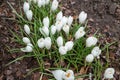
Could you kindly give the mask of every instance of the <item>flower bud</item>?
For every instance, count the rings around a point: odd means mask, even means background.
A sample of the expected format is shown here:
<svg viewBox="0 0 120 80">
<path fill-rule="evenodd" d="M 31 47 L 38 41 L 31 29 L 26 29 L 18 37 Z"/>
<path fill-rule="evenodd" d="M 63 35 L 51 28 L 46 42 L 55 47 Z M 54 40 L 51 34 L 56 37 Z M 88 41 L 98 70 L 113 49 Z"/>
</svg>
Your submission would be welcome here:
<svg viewBox="0 0 120 80">
<path fill-rule="evenodd" d="M 56 19 L 56 21 L 60 21 L 62 19 L 63 15 L 62 11 L 61 11 L 57 14 Z"/>
<path fill-rule="evenodd" d="M 51 8 L 52 11 L 55 11 L 58 7 L 58 1 L 57 0 L 53 0 Z"/>
<path fill-rule="evenodd" d="M 68 51 L 72 50 L 74 44 L 73 41 L 69 41 L 65 43 L 65 47 L 66 46 Z"/>
<path fill-rule="evenodd" d="M 63 46 L 59 47 L 59 52 L 61 55 L 65 55 L 67 52 L 67 47 L 66 46 Z"/>
<path fill-rule="evenodd" d="M 86 57 L 86 62 L 93 62 L 94 58 L 95 57 L 91 54 L 88 54 Z"/>
<path fill-rule="evenodd" d="M 40 38 L 37 42 L 39 48 L 44 48 L 45 47 L 44 40 L 43 38 Z"/>
<path fill-rule="evenodd" d="M 52 71 L 52 73 L 56 80 L 64 80 L 62 79 L 63 77 L 62 76 L 65 72 L 62 70 L 54 70 L 56 71 Z"/>
<path fill-rule="evenodd" d="M 29 38 L 25 37 L 22 38 L 24 39 L 22 39 L 25 44 L 29 44 L 30 42 Z"/>
<path fill-rule="evenodd" d="M 73 17 L 71 16 L 69 16 L 68 19 L 67 23 L 70 27 L 73 21 Z"/>
<path fill-rule="evenodd" d="M 23 6 L 23 10 L 25 13 L 29 10 L 30 6 L 28 2 L 24 2 Z"/>
<path fill-rule="evenodd" d="M 31 10 L 29 10 L 26 12 L 26 16 L 29 21 L 31 21 L 33 16 L 33 14 Z"/>
<path fill-rule="evenodd" d="M 83 10 L 79 15 L 79 23 L 84 23 L 87 17 L 87 12 L 86 14 Z"/>
<path fill-rule="evenodd" d="M 30 30 L 29 26 L 25 24 L 24 27 L 24 31 L 29 35 L 30 34 Z"/>
<path fill-rule="evenodd" d="M 45 27 L 49 27 L 49 19 L 50 18 L 46 17 L 43 19 L 43 23 Z"/>
<path fill-rule="evenodd" d="M 98 41 L 97 38 L 93 37 L 88 37 L 86 41 L 86 47 L 90 47 L 96 45 L 97 41 Z"/>
<path fill-rule="evenodd" d="M 48 49 L 50 49 L 52 44 L 51 39 L 50 37 L 46 37 L 44 41 L 44 42 L 46 49 L 50 50 Z"/>
<path fill-rule="evenodd" d="M 68 25 L 64 25 L 63 28 L 63 30 L 68 36 L 69 32 L 70 27 Z"/>
<path fill-rule="evenodd" d="M 44 27 L 46 26 L 43 27 L 39 29 L 41 33 L 45 36 L 49 36 L 49 31 L 48 27 Z"/>
<path fill-rule="evenodd" d="M 57 43 L 58 47 L 63 46 L 63 39 L 60 35 L 57 39 Z"/>
<path fill-rule="evenodd" d="M 55 34 L 57 29 L 56 30 L 56 26 L 52 25 L 51 28 L 51 34 L 54 35 Z"/>
<path fill-rule="evenodd" d="M 32 52 L 33 50 L 34 49 L 30 46 L 28 44 L 25 48 L 21 48 L 21 51 L 26 52 Z"/>
<path fill-rule="evenodd" d="M 101 53 L 101 51 L 99 47 L 97 46 L 93 48 L 91 52 L 91 54 L 95 57 L 99 57 L 99 56 Z"/>
</svg>

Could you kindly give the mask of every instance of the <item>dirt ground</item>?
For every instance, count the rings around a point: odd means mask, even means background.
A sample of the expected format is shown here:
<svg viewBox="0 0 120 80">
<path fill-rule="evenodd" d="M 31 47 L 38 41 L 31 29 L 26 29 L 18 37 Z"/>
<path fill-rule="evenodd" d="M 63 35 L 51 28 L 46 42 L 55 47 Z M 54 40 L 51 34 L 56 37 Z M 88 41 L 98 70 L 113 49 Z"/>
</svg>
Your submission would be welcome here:
<svg viewBox="0 0 120 80">
<path fill-rule="evenodd" d="M 115 76 L 114 74 L 116 80 L 120 80 L 120 0 L 59 0 L 62 5 L 61 7 L 60 7 L 63 11 L 65 15 L 71 15 L 75 17 L 78 17 L 75 15 L 79 15 L 79 13 L 83 10 L 88 13 L 88 28 L 90 29 L 90 33 L 88 34 L 95 33 L 97 29 L 98 31 L 97 35 L 98 34 L 103 36 L 100 39 L 100 43 L 104 45 L 106 43 L 110 43 L 114 41 L 118 42 L 117 43 L 111 46 L 110 49 L 110 57 L 112 61 L 110 66 L 115 68 L 116 72 Z M 22 60 L 16 62 L 6 67 L 5 66 L 7 63 L 22 55 L 24 55 L 24 53 L 18 53 L 10 54 L 8 50 L 8 47 L 12 48 L 21 46 L 19 45 L 12 40 L 13 36 L 10 32 L 9 29 L 11 29 L 16 32 L 19 33 L 19 30 L 18 25 L 15 20 L 16 17 L 15 16 L 12 12 L 10 8 L 7 3 L 7 1 L 9 1 L 14 7 L 18 12 L 20 8 L 22 8 L 20 0 L 4 0 L 0 0 L 0 80 L 38 80 L 40 73 L 38 72 L 34 72 L 31 74 L 27 76 L 26 75 L 28 71 L 32 68 L 38 67 L 37 66 L 37 62 L 32 58 L 26 58 Z M 43 79 L 43 80 L 47 80 L 47 77 Z"/>
</svg>

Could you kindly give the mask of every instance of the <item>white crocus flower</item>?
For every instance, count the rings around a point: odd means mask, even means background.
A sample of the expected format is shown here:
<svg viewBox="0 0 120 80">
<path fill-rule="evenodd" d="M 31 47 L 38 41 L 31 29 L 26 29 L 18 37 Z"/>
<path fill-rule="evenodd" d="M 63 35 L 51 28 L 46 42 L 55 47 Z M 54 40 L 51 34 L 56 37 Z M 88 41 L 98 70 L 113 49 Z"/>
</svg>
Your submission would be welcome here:
<svg viewBox="0 0 120 80">
<path fill-rule="evenodd" d="M 33 16 L 33 12 L 30 10 L 29 9 L 26 13 L 26 16 L 29 21 L 31 21 Z"/>
<path fill-rule="evenodd" d="M 84 27 L 80 27 L 76 32 L 75 35 L 75 39 L 78 39 L 84 36 L 85 34 Z"/>
<path fill-rule="evenodd" d="M 62 19 L 63 15 L 62 11 L 61 11 L 57 14 L 56 19 L 56 21 L 60 21 Z"/>
<path fill-rule="evenodd" d="M 46 5 L 49 4 L 50 0 L 45 0 L 45 3 Z"/>
<path fill-rule="evenodd" d="M 63 30 L 68 36 L 69 32 L 70 26 L 66 25 L 63 26 Z"/>
<path fill-rule="evenodd" d="M 57 31 L 58 32 L 60 32 L 63 26 L 63 25 L 62 21 L 57 21 L 55 24 Z"/>
<path fill-rule="evenodd" d="M 66 48 L 67 46 L 67 51 L 73 50 L 72 49 L 74 44 L 73 41 L 69 41 L 65 43 Z"/>
<path fill-rule="evenodd" d="M 88 37 L 86 40 L 86 47 L 90 47 L 96 45 L 97 41 L 98 41 L 96 37 L 90 36 L 92 37 Z"/>
<path fill-rule="evenodd" d="M 23 10 L 25 13 L 29 10 L 30 6 L 28 2 L 24 2 L 23 6 Z"/>
<path fill-rule="evenodd" d="M 43 7 L 44 6 L 46 2 L 45 0 L 41 0 L 42 2 Z"/>
<path fill-rule="evenodd" d="M 87 12 L 86 14 L 83 10 L 79 15 L 79 23 L 84 23 L 87 18 Z"/>
<path fill-rule="evenodd" d="M 68 19 L 67 23 L 70 27 L 73 21 L 73 17 L 71 16 L 69 16 Z"/>
<path fill-rule="evenodd" d="M 49 27 L 49 19 L 50 18 L 46 17 L 43 19 L 43 23 L 45 27 Z"/>
<path fill-rule="evenodd" d="M 59 52 L 61 55 L 65 55 L 67 52 L 67 47 L 66 46 L 63 46 L 59 47 Z"/>
<path fill-rule="evenodd" d="M 63 25 L 65 25 L 67 23 L 68 19 L 67 17 L 63 16 L 61 20 Z"/>
<path fill-rule="evenodd" d="M 108 68 L 105 70 L 104 77 L 106 79 L 111 79 L 115 77 L 113 76 L 115 72 L 114 68 Z"/>
<path fill-rule="evenodd" d="M 41 33 L 45 36 L 49 36 L 49 31 L 48 27 L 43 26 L 45 27 L 39 28 L 39 29 Z"/>
<path fill-rule="evenodd" d="M 95 57 L 91 54 L 88 54 L 86 57 L 86 62 L 93 62 L 94 58 Z"/>
<path fill-rule="evenodd" d="M 91 52 L 91 54 L 95 57 L 99 58 L 99 56 L 101 53 L 101 49 L 97 46 L 93 48 Z"/>
<path fill-rule="evenodd" d="M 55 11 L 58 7 L 58 1 L 57 0 L 53 0 L 51 8 L 52 11 Z"/>
<path fill-rule="evenodd" d="M 63 80 L 63 76 L 62 76 L 65 72 L 62 70 L 54 70 L 56 71 L 52 71 L 52 73 L 56 80 Z"/>
<path fill-rule="evenodd" d="M 60 36 L 59 36 L 56 41 L 58 46 L 58 47 L 63 46 L 63 38 Z"/>
<path fill-rule="evenodd" d="M 40 0 L 38 0 L 38 7 L 40 8 L 42 5 L 42 1 Z"/>
<path fill-rule="evenodd" d="M 37 42 L 39 48 L 44 48 L 45 46 L 44 39 L 42 38 L 40 38 Z"/>
<path fill-rule="evenodd" d="M 52 25 L 51 28 L 51 34 L 54 35 L 55 34 L 57 29 L 56 26 Z"/>
<path fill-rule="evenodd" d="M 29 44 L 30 43 L 30 39 L 26 37 L 22 37 L 24 38 L 22 39 L 25 44 Z"/>
<path fill-rule="evenodd" d="M 33 50 L 32 46 L 27 45 L 25 48 L 21 48 L 21 51 L 26 52 L 32 52 Z"/>
<path fill-rule="evenodd" d="M 72 70 L 68 70 L 64 73 L 63 74 L 63 79 L 66 80 L 74 80 L 75 76 L 74 78 L 74 72 Z"/>
<path fill-rule="evenodd" d="M 29 26 L 25 24 L 24 27 L 24 31 L 29 35 L 30 34 L 30 30 Z"/>
<path fill-rule="evenodd" d="M 46 37 L 44 41 L 45 47 L 45 48 L 49 50 L 50 49 L 52 44 L 51 39 L 50 37 Z"/>
</svg>

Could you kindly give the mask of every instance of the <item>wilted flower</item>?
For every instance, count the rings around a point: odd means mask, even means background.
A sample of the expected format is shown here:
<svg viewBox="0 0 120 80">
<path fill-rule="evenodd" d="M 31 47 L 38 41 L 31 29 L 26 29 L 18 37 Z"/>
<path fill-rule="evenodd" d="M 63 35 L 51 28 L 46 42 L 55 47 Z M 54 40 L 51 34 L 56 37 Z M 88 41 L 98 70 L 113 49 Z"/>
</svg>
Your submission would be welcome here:
<svg viewBox="0 0 120 80">
<path fill-rule="evenodd" d="M 59 36 L 56 41 L 58 46 L 58 47 L 63 46 L 63 38 L 60 36 Z"/>
<path fill-rule="evenodd" d="M 69 29 L 71 28 L 67 25 L 64 25 L 63 27 L 63 31 L 67 34 L 69 34 Z"/>
<path fill-rule="evenodd" d="M 79 21 L 80 23 L 84 23 L 87 17 L 87 12 L 86 14 L 83 10 L 79 15 Z"/>
<path fill-rule="evenodd" d="M 84 36 L 85 34 L 84 27 L 80 27 L 76 32 L 75 35 L 75 39 L 78 39 Z"/>
<path fill-rule="evenodd" d="M 57 14 L 56 19 L 56 21 L 60 21 L 62 19 L 63 15 L 62 11 L 61 11 Z"/>
<path fill-rule="evenodd" d="M 29 21 L 31 21 L 33 16 L 33 14 L 31 10 L 29 10 L 26 12 L 26 16 Z"/>
<path fill-rule="evenodd" d="M 49 27 L 49 19 L 50 18 L 46 17 L 43 19 L 43 23 L 45 27 Z"/>
<path fill-rule="evenodd" d="M 63 80 L 63 76 L 62 76 L 65 72 L 62 70 L 54 70 L 56 71 L 52 71 L 52 73 L 56 80 Z"/>
<path fill-rule="evenodd" d="M 39 29 L 41 33 L 45 36 L 49 36 L 49 31 L 48 27 L 43 26 L 45 27 L 39 28 Z"/>
<path fill-rule="evenodd" d="M 98 41 L 96 37 L 90 36 L 92 37 L 88 37 L 86 41 L 86 47 L 90 47 L 96 45 L 97 41 Z"/>
<path fill-rule="evenodd" d="M 53 36 L 55 34 L 57 29 L 56 30 L 56 26 L 52 25 L 51 28 L 51 32 Z"/>
<path fill-rule="evenodd" d="M 59 47 L 59 52 L 61 55 L 65 55 L 67 52 L 67 47 L 66 46 L 63 46 Z"/>
<path fill-rule="evenodd" d="M 32 52 L 33 50 L 32 46 L 28 45 L 24 48 L 21 48 L 21 51 L 26 52 Z"/>
<path fill-rule="evenodd" d="M 23 9 L 25 13 L 29 10 L 30 6 L 28 2 L 24 2 L 23 7 Z"/>
<path fill-rule="evenodd" d="M 73 21 L 73 17 L 71 16 L 69 16 L 68 19 L 67 23 L 70 27 Z"/>
<path fill-rule="evenodd" d="M 50 49 L 52 44 L 51 39 L 50 37 L 46 37 L 44 41 L 45 47 L 46 49 Z"/>
<path fill-rule="evenodd" d="M 86 62 L 93 62 L 94 58 L 95 57 L 91 54 L 88 54 L 86 57 Z"/>
<path fill-rule="evenodd" d="M 65 43 L 66 48 L 67 46 L 67 51 L 73 50 L 72 49 L 74 44 L 73 41 L 69 41 Z"/>
<path fill-rule="evenodd" d="M 99 56 L 101 53 L 101 49 L 97 46 L 93 48 L 91 52 L 91 54 L 95 57 L 99 58 Z"/>
<path fill-rule="evenodd" d="M 108 68 L 105 70 L 104 77 L 106 79 L 111 79 L 115 77 L 113 76 L 115 72 L 114 68 Z"/>
<path fill-rule="evenodd" d="M 22 37 L 24 38 L 22 39 L 25 44 L 29 44 L 30 43 L 30 39 L 26 37 Z"/>
<path fill-rule="evenodd" d="M 57 0 L 53 0 L 51 8 L 52 11 L 55 11 L 58 7 L 58 1 Z"/>
<path fill-rule="evenodd" d="M 63 74 L 63 79 L 66 80 L 74 80 L 74 72 L 72 70 L 68 70 L 64 73 Z"/>
<path fill-rule="evenodd" d="M 40 38 L 37 42 L 39 48 L 44 48 L 45 46 L 44 39 L 42 38 Z"/>
<path fill-rule="evenodd" d="M 24 31 L 29 35 L 30 34 L 30 30 L 29 26 L 25 24 L 24 27 Z"/>
</svg>

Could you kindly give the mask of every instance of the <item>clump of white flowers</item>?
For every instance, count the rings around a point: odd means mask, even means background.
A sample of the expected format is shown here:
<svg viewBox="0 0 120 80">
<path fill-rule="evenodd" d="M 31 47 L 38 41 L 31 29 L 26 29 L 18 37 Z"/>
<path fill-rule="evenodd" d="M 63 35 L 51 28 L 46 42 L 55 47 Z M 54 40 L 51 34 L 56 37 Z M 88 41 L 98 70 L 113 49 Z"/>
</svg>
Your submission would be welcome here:
<svg viewBox="0 0 120 80">
<path fill-rule="evenodd" d="M 74 23 L 78 20 L 75 21 L 73 16 L 64 16 L 63 12 L 58 10 L 59 3 L 58 0 L 52 0 L 52 2 L 49 0 L 29 0 L 28 2 L 24 2 L 23 7 L 24 14 L 26 18 L 23 18 L 24 22 L 25 21 L 23 29 L 25 30 L 21 32 L 25 32 L 26 33 L 22 35 L 25 36 L 22 40 L 25 45 L 25 47 L 20 49 L 21 51 L 30 53 L 28 52 L 34 53 L 37 60 L 43 61 L 39 64 L 43 66 L 44 69 L 44 61 L 45 60 L 40 60 L 45 58 L 50 59 L 50 60 L 53 59 L 53 62 L 56 58 L 55 64 L 60 65 L 60 61 L 65 61 L 66 59 L 66 64 L 71 63 L 66 67 L 71 68 L 69 67 L 72 63 L 73 67 L 74 62 L 77 62 L 75 63 L 78 67 L 77 63 L 78 65 L 77 61 L 80 61 L 81 64 L 84 61 L 85 58 L 85 61 L 91 63 L 93 62 L 95 58 L 98 58 L 99 60 L 102 51 L 99 47 L 99 46 L 96 45 L 98 41 L 97 37 L 91 36 L 87 38 L 86 37 L 86 25 L 85 27 L 87 17 L 87 13 L 83 11 L 80 12 L 79 17 L 78 16 L 79 21 L 78 23 Z M 64 71 L 59 69 L 57 70 L 52 71 L 52 73 L 56 80 L 75 80 L 74 72 L 71 70 Z M 104 78 L 109 78 L 107 79 L 113 78 L 114 70 L 113 68 L 109 68 L 105 71 L 104 76 Z M 82 58 L 82 59 L 79 58 L 83 57 Z M 69 61 L 72 60 L 71 62 Z M 59 66 L 62 67 L 64 66 Z"/>
</svg>

